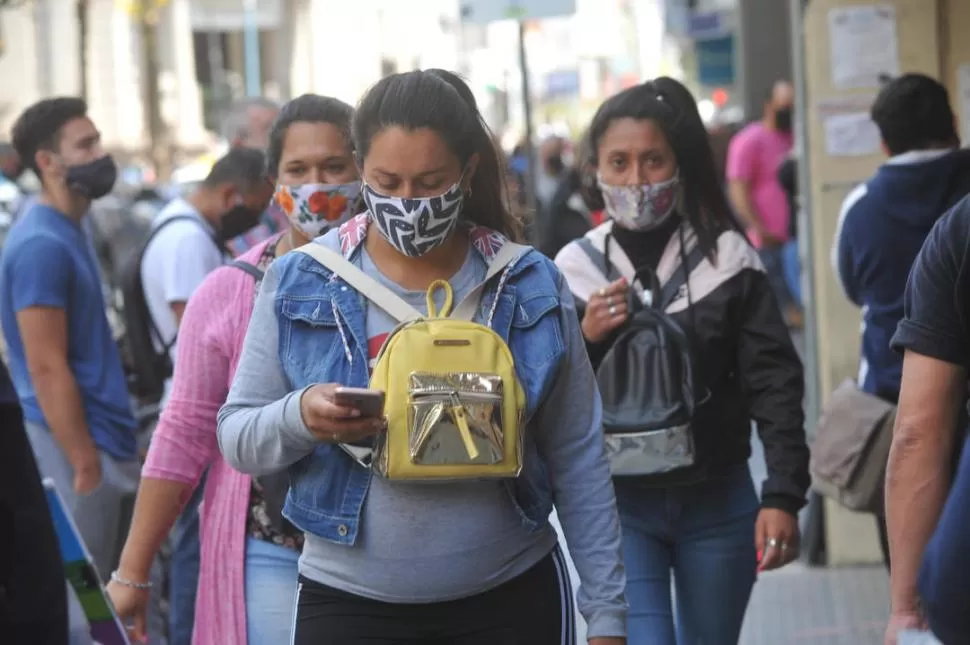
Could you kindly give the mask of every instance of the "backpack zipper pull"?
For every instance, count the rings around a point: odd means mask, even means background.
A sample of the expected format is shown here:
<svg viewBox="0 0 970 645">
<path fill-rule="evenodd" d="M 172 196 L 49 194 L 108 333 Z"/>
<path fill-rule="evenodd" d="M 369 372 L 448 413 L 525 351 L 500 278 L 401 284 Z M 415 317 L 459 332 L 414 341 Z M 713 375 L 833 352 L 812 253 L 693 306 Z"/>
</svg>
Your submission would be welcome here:
<svg viewBox="0 0 970 645">
<path fill-rule="evenodd" d="M 469 458 L 472 462 L 479 457 L 480 453 L 475 444 L 468 423 L 466 410 L 460 399 L 457 391 L 450 392 L 451 405 L 450 411 L 455 422 Z"/>
</svg>

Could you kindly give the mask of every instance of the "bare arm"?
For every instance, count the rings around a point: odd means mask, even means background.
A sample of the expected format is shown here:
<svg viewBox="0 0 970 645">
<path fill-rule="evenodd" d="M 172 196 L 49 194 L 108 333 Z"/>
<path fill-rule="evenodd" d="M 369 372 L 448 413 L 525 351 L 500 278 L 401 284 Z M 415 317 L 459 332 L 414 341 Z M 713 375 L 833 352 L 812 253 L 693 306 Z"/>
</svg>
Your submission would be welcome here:
<svg viewBox="0 0 970 645">
<path fill-rule="evenodd" d="M 892 564 L 892 606 L 894 612 L 916 611 L 917 598 L 916 583 L 923 552 L 938 522 L 949 487 L 955 435 L 961 406 L 966 396 L 966 370 L 962 367 L 907 350 L 905 355 L 898 411 L 888 465 L 886 487 L 887 520 Z"/>
<path fill-rule="evenodd" d="M 180 302 L 174 302 L 170 303 L 170 307 L 172 311 L 175 318 L 176 323 L 176 327 L 180 327 L 186 306 L 186 302 L 182 301 Z"/>
<path fill-rule="evenodd" d="M 84 410 L 79 389 L 68 360 L 66 315 L 63 309 L 51 307 L 37 306 L 23 309 L 17 313 L 17 322 L 24 347 L 27 365 L 43 415 L 52 433 L 74 470 L 76 476 L 87 476 L 95 486 L 100 478 L 100 467 L 97 449 L 86 424 Z"/>
<path fill-rule="evenodd" d="M 194 486 L 179 481 L 145 478 L 140 483 L 129 534 L 121 555 L 118 575 L 126 579 L 138 582 L 148 581 L 153 560 L 192 492 Z"/>
<path fill-rule="evenodd" d="M 729 182 L 729 195 L 732 205 L 745 227 L 757 231 L 763 238 L 766 235 L 764 227 L 751 199 L 750 192 L 750 186 L 747 181 L 735 179 Z"/>
</svg>

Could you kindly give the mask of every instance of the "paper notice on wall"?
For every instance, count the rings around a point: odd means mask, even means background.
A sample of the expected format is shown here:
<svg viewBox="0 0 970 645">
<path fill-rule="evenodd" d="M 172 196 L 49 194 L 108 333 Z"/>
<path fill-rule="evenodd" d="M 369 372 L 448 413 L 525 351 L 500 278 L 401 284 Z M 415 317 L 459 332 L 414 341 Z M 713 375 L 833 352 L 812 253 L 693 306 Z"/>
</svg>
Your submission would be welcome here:
<svg viewBox="0 0 970 645">
<path fill-rule="evenodd" d="M 957 75 L 957 90 L 958 94 L 957 99 L 959 113 L 957 114 L 961 124 L 961 138 L 965 147 L 970 147 L 970 62 L 966 62 L 958 66 Z"/>
<path fill-rule="evenodd" d="M 826 151 L 827 155 L 834 157 L 846 157 L 867 156 L 879 153 L 881 146 L 881 137 L 878 129 L 867 112 L 849 112 L 851 113 L 833 114 L 823 117 Z"/>
<path fill-rule="evenodd" d="M 895 7 L 888 4 L 856 5 L 831 9 L 828 14 L 832 81 L 837 89 L 875 88 L 880 86 L 884 78 L 900 75 L 900 68 Z"/>
</svg>

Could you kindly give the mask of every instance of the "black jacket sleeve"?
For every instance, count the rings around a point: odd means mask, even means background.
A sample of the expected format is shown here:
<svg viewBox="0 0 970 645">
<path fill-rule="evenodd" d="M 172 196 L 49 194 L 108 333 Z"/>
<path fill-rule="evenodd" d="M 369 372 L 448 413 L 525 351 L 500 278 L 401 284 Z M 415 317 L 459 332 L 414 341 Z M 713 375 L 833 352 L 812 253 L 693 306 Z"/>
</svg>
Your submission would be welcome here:
<svg viewBox="0 0 970 645">
<path fill-rule="evenodd" d="M 737 276 L 741 293 L 732 313 L 734 327 L 737 331 L 738 370 L 751 417 L 756 423 L 759 436 L 764 446 L 768 475 L 762 490 L 762 505 L 796 513 L 805 503 L 809 484 L 809 455 L 804 428 L 804 376 L 802 364 L 793 344 L 776 299 L 764 273 L 760 271 L 746 270 Z"/>
</svg>

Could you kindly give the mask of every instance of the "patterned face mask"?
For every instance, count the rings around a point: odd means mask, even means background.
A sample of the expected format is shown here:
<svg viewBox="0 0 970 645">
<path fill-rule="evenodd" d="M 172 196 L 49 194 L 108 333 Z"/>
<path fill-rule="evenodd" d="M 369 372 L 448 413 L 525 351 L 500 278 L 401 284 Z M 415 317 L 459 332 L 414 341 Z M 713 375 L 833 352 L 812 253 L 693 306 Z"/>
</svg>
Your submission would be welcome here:
<svg viewBox="0 0 970 645">
<path fill-rule="evenodd" d="M 605 183 L 601 176 L 597 175 L 597 183 L 602 193 L 608 215 L 620 226 L 627 229 L 642 231 L 657 227 L 665 221 L 674 210 L 680 180 L 679 171 L 669 180 L 653 184 L 631 185 L 610 185 Z"/>
<path fill-rule="evenodd" d="M 363 194 L 371 221 L 375 223 L 384 238 L 401 253 L 410 257 L 419 257 L 442 245 L 455 229 L 462 211 L 464 195 L 460 180 L 445 193 L 437 197 L 404 198 L 382 195 L 365 183 L 363 189 Z"/>
<path fill-rule="evenodd" d="M 312 183 L 290 186 L 278 184 L 274 198 L 276 203 L 288 217 L 292 225 L 312 238 L 319 236 L 329 228 L 339 226 L 355 214 L 361 191 L 361 182 L 357 180 L 346 184 L 330 184 Z"/>
</svg>

